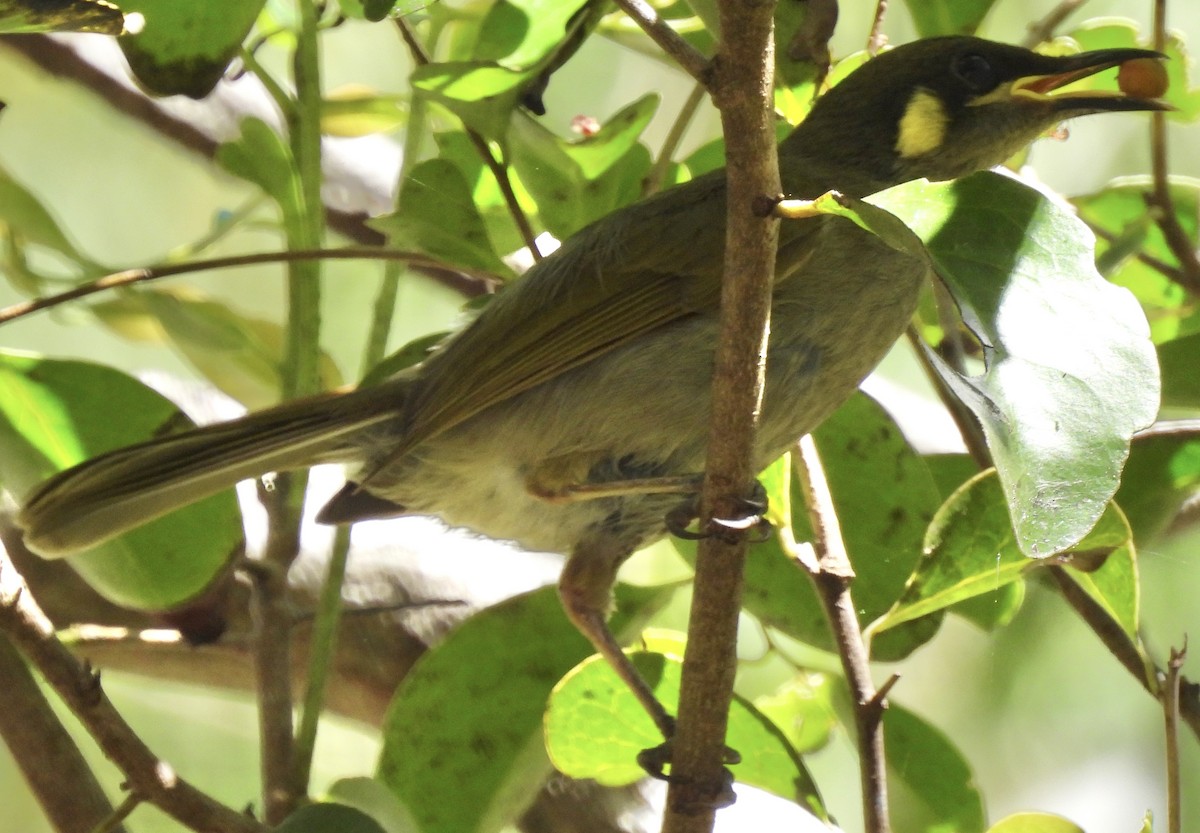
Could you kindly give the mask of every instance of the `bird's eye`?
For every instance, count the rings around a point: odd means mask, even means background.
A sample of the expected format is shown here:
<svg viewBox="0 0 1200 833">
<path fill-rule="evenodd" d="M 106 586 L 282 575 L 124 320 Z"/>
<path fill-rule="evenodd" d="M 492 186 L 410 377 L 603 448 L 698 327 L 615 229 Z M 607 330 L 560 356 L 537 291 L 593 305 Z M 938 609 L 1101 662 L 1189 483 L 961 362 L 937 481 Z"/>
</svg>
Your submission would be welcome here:
<svg viewBox="0 0 1200 833">
<path fill-rule="evenodd" d="M 962 79 L 974 92 L 987 92 L 994 88 L 997 83 L 996 71 L 988 60 L 983 56 L 977 53 L 967 53 L 959 56 L 955 59 L 952 69 L 955 75 Z"/>
</svg>

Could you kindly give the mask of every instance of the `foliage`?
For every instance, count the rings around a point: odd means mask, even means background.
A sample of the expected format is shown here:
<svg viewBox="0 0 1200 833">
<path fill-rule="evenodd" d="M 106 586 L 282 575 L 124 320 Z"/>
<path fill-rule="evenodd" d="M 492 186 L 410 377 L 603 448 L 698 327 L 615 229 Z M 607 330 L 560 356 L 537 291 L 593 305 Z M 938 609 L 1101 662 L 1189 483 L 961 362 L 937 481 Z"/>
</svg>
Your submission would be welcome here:
<svg viewBox="0 0 1200 833">
<path fill-rule="evenodd" d="M 1163 542 L 1183 505 L 1200 491 L 1200 433 L 1193 427 L 1139 434 L 1161 416 L 1194 417 L 1200 408 L 1196 249 L 1200 180 L 1133 174 L 1068 201 L 1015 177 L 986 172 L 954 183 L 913 182 L 861 201 L 822 198 L 811 210 L 846 216 L 894 246 L 928 259 L 941 279 L 919 311 L 920 360 L 990 460 L 928 452 L 905 437 L 906 424 L 865 394 L 857 394 L 815 433 L 854 569 L 857 613 L 876 663 L 906 662 L 954 616 L 996 633 L 1018 616 L 1029 586 L 1056 586 L 1149 696 L 1160 696 L 1166 657 L 1143 641 L 1139 558 Z M 473 280 L 473 288 L 516 280 L 529 231 L 563 239 L 614 209 L 716 167 L 724 149 L 712 135 L 688 154 L 650 137 L 657 119 L 686 127 L 694 112 L 654 95 L 629 94 L 609 116 L 566 137 L 538 115 L 559 71 L 597 39 L 608 39 L 669 62 L 621 13 L 599 4 L 542 0 L 418 4 L 344 0 L 340 4 L 130 1 L 120 11 L 144 16 L 144 28 L 120 42 L 139 84 L 155 93 L 205 97 L 239 63 L 266 83 L 287 127 L 248 115 L 211 162 L 257 194 L 250 210 L 217 221 L 210 239 L 180 242 L 176 266 L 240 227 L 263 227 L 294 251 L 316 243 L 303 231 L 323 222 L 318 168 L 302 139 L 304 129 L 351 137 L 401 129 L 405 150 L 394 207 L 362 228 L 393 248 L 430 256 L 424 274 Z M 544 588 L 484 608 L 424 655 L 397 688 L 382 727 L 383 753 L 361 801 L 338 795 L 297 810 L 279 830 L 493 831 L 513 822 L 553 771 L 615 787 L 637 780 L 636 752 L 657 741 L 644 715 L 565 621 L 552 592 Z M 827 622 L 807 577 L 794 564 L 796 542 L 813 538 L 804 498 L 786 458 L 762 475 L 776 534 L 753 551 L 746 573 L 745 619 L 760 627 L 787 676 L 735 700 L 728 743 L 744 757 L 733 776 L 829 819 L 820 778 L 805 759 L 854 732 Z M 319 310 L 342 299 L 293 293 L 281 322 L 246 314 L 194 287 L 158 284 L 71 302 L 69 322 L 144 344 L 172 346 L 206 381 L 253 409 L 298 389 L 301 360 L 326 389 L 350 377 L 374 379 L 424 357 L 432 341 L 422 332 L 384 357 L 398 275 L 390 266 L 376 308 L 353 310 L 356 320 L 373 322 L 363 373 L 342 372 L 321 344 Z M 183 427 L 180 411 L 142 382 L 108 365 L 5 350 L 0 356 L 0 484 L 18 499 L 44 477 L 98 453 Z M 243 531 L 234 496 L 227 492 L 70 560 L 91 587 L 120 606 L 171 618 L 221 582 L 241 552 Z M 901 789 L 894 805 L 916 830 L 1008 833 L 1081 829 L 1051 814 L 1021 813 L 990 824 L 963 742 L 938 728 L 936 715 L 910 702 L 884 718 L 889 764 Z M 37 181 L 20 181 L 0 158 L 0 270 L 12 293 L 33 298 L 115 271 L 85 250 Z M 291 83 L 274 77 L 266 56 L 303 57 L 306 41 L 347 26 L 396 26 L 422 44 L 404 90 L 331 92 L 300 69 Z M 118 34 L 122 24 L 108 4 L 76 0 L 47 17 L 43 3 L 0 1 L 0 32 L 94 30 Z M 907 3 L 921 36 L 980 31 L 995 1 Z M 674 582 L 618 589 L 617 633 L 632 645 L 677 587 Z M 678 694 L 676 639 L 651 630 L 635 657 L 669 705 Z M 1104 19 L 1059 32 L 1053 48 L 1130 46 L 1144 42 L 1132 24 Z M 1185 37 L 1169 39 L 1172 119 L 1190 125 L 1200 116 L 1200 91 L 1189 86 Z M 658 10 L 690 44 L 712 50 L 711 4 L 669 2 Z M 782 66 L 775 101 L 790 120 L 802 119 L 816 88 L 817 72 Z M 805 16 L 781 3 L 778 40 L 786 44 Z M 826 83 L 835 83 L 866 58 L 851 52 L 835 63 Z"/>
</svg>

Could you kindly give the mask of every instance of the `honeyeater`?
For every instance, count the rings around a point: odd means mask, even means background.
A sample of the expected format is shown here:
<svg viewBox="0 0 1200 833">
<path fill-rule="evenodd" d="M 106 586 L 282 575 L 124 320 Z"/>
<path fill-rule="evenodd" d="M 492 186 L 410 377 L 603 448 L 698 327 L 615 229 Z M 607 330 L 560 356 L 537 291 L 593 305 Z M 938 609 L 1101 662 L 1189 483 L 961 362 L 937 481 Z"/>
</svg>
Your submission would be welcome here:
<svg viewBox="0 0 1200 833">
<path fill-rule="evenodd" d="M 50 478 L 26 498 L 18 517 L 30 549 L 51 557 L 82 550 L 249 477 L 333 461 L 351 464 L 350 483 L 321 510 L 321 520 L 337 523 L 404 514 L 427 514 L 492 537 L 567 556 L 559 588 L 568 615 L 635 690 L 666 733 L 671 722 L 639 680 L 605 625 L 616 569 L 634 550 L 666 534 L 666 516 L 686 498 L 675 491 L 647 491 L 644 479 L 685 479 L 704 470 L 724 242 L 726 174 L 718 170 L 616 211 L 582 230 L 502 292 L 471 322 L 418 364 L 375 386 L 292 401 L 248 416 L 112 451 Z M 1058 58 L 971 37 L 942 37 L 905 44 L 873 58 L 820 98 L 807 118 L 778 147 L 785 196 L 812 199 L 832 189 L 858 198 L 919 177 L 944 181 L 997 165 L 1064 119 L 1096 113 L 1165 109 L 1161 103 L 1116 92 L 1058 91 L 1070 82 L 1131 60 L 1162 57 L 1140 49 L 1108 49 Z M 846 218 L 827 215 L 781 221 L 763 404 L 756 442 L 757 463 L 765 466 L 844 402 L 910 322 L 926 272 L 925 261 L 890 247 Z"/>
</svg>

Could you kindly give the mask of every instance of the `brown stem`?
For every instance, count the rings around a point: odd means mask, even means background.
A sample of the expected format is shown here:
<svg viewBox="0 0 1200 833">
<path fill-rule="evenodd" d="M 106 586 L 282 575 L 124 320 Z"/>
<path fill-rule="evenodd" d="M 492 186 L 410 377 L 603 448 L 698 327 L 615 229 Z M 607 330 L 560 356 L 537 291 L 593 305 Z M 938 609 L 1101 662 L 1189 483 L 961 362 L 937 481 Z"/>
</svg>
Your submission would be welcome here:
<svg viewBox="0 0 1200 833">
<path fill-rule="evenodd" d="M 1057 29 L 1067 17 L 1084 4 L 1088 0 L 1063 0 L 1040 20 L 1030 25 L 1024 43 L 1027 48 L 1032 48 L 1043 42 L 1053 38 Z"/>
<path fill-rule="evenodd" d="M 520 206 L 508 175 L 507 167 L 494 155 L 486 140 L 476 131 L 464 124 L 464 129 L 475 150 L 491 173 L 497 184 L 510 214 L 522 238 L 535 260 L 541 260 L 542 256 L 536 242 L 536 235 L 524 211 Z M 393 19 L 409 51 L 413 61 L 418 66 L 424 66 L 430 63 L 431 58 L 402 14 Z"/>
<path fill-rule="evenodd" d="M 1166 127 L 1166 112 L 1156 111 L 1151 114 L 1151 155 L 1153 186 L 1152 193 L 1145 196 L 1146 204 L 1153 210 L 1155 220 L 1162 232 L 1167 245 L 1180 264 L 1180 285 L 1193 294 L 1200 294 L 1200 260 L 1197 255 L 1196 244 L 1179 223 L 1170 187 Z M 1166 11 L 1166 0 L 1154 0 L 1153 45 L 1156 50 L 1163 51 L 1166 41 L 1165 21 Z"/>
<path fill-rule="evenodd" d="M 1163 703 L 1166 750 L 1167 794 L 1167 833 L 1182 833 L 1182 789 L 1178 725 L 1180 714 L 1180 696 L 1181 670 L 1187 654 L 1186 636 L 1183 645 L 1180 649 L 1172 649 L 1167 667 L 1166 677 L 1163 688 Z"/>
<path fill-rule="evenodd" d="M 711 62 L 685 40 L 664 20 L 660 17 L 654 7 L 644 0 L 614 0 L 615 4 L 640 26 L 647 35 L 684 70 L 689 73 L 692 77 L 711 91 L 713 86 L 713 67 Z"/>
<path fill-rule="evenodd" d="M 716 350 L 708 454 L 699 514 L 702 519 L 742 517 L 754 481 L 753 442 L 763 387 L 764 359 L 779 222 L 761 209 L 781 192 L 774 133 L 772 92 L 774 67 L 773 3 L 724 0 L 719 3 L 722 35 L 713 89 L 726 141 L 727 209 L 724 270 L 720 308 L 720 328 Z M 697 558 L 694 591 L 682 677 L 677 729 L 672 747 L 672 773 L 663 833 L 701 833 L 712 830 L 717 806 L 729 800 L 729 776 L 723 765 L 726 752 L 724 743 L 736 664 L 736 644 L 747 542 L 744 535 L 713 535 L 701 541 Z"/>
<path fill-rule="evenodd" d="M 123 773 L 129 790 L 153 804 L 189 829 L 206 833 L 266 833 L 266 829 L 256 821 L 215 801 L 178 776 L 168 763 L 158 758 L 133 731 L 110 702 L 100 683 L 99 675 L 76 658 L 56 637 L 52 625 L 35 601 L 5 550 L 0 547 L 0 629 L 38 670 L 46 682 L 78 718 L 105 754 Z"/>
<path fill-rule="evenodd" d="M 815 443 L 809 434 L 801 439 L 794 454 L 796 471 L 802 486 L 813 532 L 817 570 L 809 570 L 832 630 L 854 705 L 865 829 L 869 833 L 888 833 L 890 826 L 887 804 L 887 787 L 882 720 L 887 692 L 895 682 L 895 677 L 877 691 L 871 678 L 868 653 L 850 591 L 854 574 L 840 531 L 840 525 Z"/>
<path fill-rule="evenodd" d="M 0 677 L 4 682 L 4 699 L 0 714 L 0 735 L 56 833 L 89 833 L 113 813 L 112 806 L 76 744 L 54 712 L 22 657 L 7 638 L 0 634 Z"/>
<path fill-rule="evenodd" d="M 887 39 L 882 30 L 888 7 L 888 0 L 877 0 L 876 8 L 866 46 L 868 53 L 873 56 L 886 44 Z"/>
<path fill-rule="evenodd" d="M 31 299 L 0 309 L 0 325 L 54 306 L 104 291 L 174 276 L 211 270 L 269 263 L 284 263 L 303 260 L 342 259 L 371 259 L 385 261 L 402 261 L 421 271 L 434 270 L 445 273 L 458 270 L 424 254 L 370 247 L 349 247 L 340 249 L 287 250 L 221 257 L 164 265 L 123 270 L 53 295 Z M 459 273 L 463 281 L 461 288 L 465 294 L 474 295 L 486 294 L 499 279 L 484 272 L 468 273 L 464 271 Z"/>
<path fill-rule="evenodd" d="M 920 364 L 935 392 L 954 421 L 970 456 L 981 469 L 987 468 L 993 465 L 984 434 L 976 418 L 969 408 L 950 390 L 931 362 L 921 337 L 914 327 L 910 326 L 906 332 L 906 337 L 912 346 Z"/>
</svg>

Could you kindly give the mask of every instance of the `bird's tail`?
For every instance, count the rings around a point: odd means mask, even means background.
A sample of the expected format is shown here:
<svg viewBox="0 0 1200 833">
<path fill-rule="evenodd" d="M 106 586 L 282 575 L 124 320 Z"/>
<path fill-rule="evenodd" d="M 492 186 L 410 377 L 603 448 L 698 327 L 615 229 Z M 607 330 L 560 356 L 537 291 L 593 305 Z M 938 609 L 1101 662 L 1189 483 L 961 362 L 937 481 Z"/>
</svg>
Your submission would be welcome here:
<svg viewBox="0 0 1200 833">
<path fill-rule="evenodd" d="M 242 480 L 272 472 L 355 458 L 348 435 L 398 415 L 404 391 L 388 385 L 345 394 L 330 394 L 292 401 L 227 422 L 215 424 L 111 451 L 64 471 L 43 482 L 27 499 L 16 518 L 29 548 L 45 556 L 61 556 L 94 546 L 155 518 L 216 493 Z"/>
</svg>

